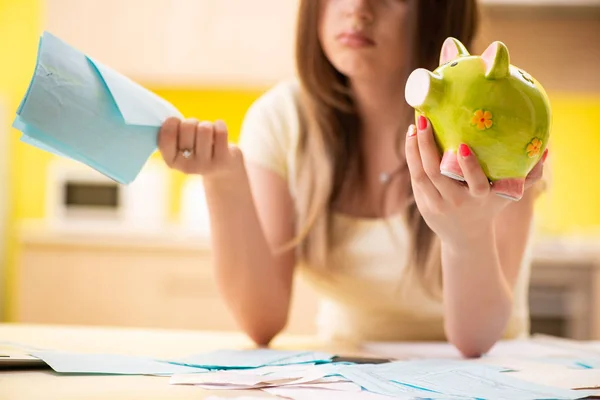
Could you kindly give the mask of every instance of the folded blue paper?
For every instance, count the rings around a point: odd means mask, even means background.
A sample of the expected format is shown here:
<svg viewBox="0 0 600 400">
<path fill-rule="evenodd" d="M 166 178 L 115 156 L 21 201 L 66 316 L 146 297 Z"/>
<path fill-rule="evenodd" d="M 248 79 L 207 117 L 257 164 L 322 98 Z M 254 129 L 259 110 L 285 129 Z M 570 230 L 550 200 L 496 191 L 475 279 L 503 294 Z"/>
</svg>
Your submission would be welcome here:
<svg viewBox="0 0 600 400">
<path fill-rule="evenodd" d="M 17 111 L 13 126 L 23 133 L 22 141 L 46 151 L 81 162 L 120 183 L 127 184 L 134 180 L 157 147 L 157 135 L 162 123 L 170 116 L 182 117 L 181 113 L 171 104 L 128 78 L 79 51 L 50 33 L 44 32 L 39 42 L 38 55 L 34 73 L 28 89 Z"/>
<path fill-rule="evenodd" d="M 45 362 L 55 371 L 61 373 L 84 374 L 107 374 L 130 375 L 170 375 L 178 373 L 201 373 L 207 371 L 204 369 L 178 365 L 149 358 L 132 356 L 117 354 L 97 354 L 75 353 L 52 351 L 39 351 L 30 353 L 35 357 L 41 359 Z"/>
<path fill-rule="evenodd" d="M 220 350 L 202 353 L 176 360 L 172 360 L 173 363 L 190 366 L 199 367 L 210 369 L 241 369 L 256 368 L 266 366 L 277 366 L 314 363 L 326 363 L 330 362 L 333 356 L 329 354 L 317 352 L 288 351 L 284 350 L 265 349 L 254 349 L 250 350 Z"/>
</svg>

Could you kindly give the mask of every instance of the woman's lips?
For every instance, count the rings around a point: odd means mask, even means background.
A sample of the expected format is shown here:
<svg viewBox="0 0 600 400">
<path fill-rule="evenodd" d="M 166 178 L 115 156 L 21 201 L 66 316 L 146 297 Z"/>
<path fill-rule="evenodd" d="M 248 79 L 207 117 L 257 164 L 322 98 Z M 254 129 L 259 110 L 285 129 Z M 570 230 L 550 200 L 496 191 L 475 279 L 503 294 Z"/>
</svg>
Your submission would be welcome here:
<svg viewBox="0 0 600 400">
<path fill-rule="evenodd" d="M 371 47 L 375 45 L 375 42 L 366 35 L 359 32 L 343 32 L 336 37 L 343 45 L 354 48 L 358 48 Z"/>
</svg>

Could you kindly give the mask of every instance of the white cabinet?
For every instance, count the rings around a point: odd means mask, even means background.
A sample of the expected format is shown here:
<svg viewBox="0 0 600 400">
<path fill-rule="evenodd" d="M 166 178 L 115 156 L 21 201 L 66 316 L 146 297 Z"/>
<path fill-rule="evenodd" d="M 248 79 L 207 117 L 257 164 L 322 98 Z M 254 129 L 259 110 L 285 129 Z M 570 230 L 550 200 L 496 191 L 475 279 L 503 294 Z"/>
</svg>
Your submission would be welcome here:
<svg viewBox="0 0 600 400">
<path fill-rule="evenodd" d="M 182 83 L 215 86 L 265 86 L 294 74 L 294 49 L 295 27 L 298 0 L 60 0 L 46 0 L 46 29 L 82 51 L 137 81 L 145 83 L 174 85 Z"/>
</svg>

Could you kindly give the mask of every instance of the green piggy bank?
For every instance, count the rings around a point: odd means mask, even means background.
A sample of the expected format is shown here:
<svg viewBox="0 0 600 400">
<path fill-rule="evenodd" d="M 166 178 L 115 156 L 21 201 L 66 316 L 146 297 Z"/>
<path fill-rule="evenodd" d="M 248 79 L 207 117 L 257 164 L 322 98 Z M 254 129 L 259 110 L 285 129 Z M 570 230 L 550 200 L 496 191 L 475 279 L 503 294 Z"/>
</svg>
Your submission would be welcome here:
<svg viewBox="0 0 600 400">
<path fill-rule="evenodd" d="M 551 123 L 551 107 L 546 92 L 540 84 L 523 70 L 511 65 L 507 47 L 501 42 L 495 41 L 479 56 L 472 56 L 461 42 L 454 38 L 447 38 L 443 45 L 440 58 L 440 66 L 432 72 L 422 68 L 413 71 L 406 82 L 405 97 L 408 104 L 431 121 L 437 143 L 443 155 L 440 167 L 441 173 L 451 178 L 464 181 L 463 175 L 456 156 L 458 147 L 463 143 L 469 146 L 477 157 L 496 194 L 515 200 L 522 199 L 525 179 L 542 157 L 548 143 Z"/>
</svg>

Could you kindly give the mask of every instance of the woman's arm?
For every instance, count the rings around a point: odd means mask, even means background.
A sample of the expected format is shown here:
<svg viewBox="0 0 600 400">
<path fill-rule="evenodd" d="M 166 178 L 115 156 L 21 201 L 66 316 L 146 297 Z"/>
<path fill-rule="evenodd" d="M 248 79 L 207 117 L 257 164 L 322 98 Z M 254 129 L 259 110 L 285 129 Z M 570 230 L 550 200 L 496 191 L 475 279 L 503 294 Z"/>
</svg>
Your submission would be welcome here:
<svg viewBox="0 0 600 400">
<path fill-rule="evenodd" d="M 444 288 L 445 326 L 447 337 L 465 356 L 472 357 L 478 356 L 488 351 L 502 336 L 512 311 L 513 302 L 512 297 L 513 289 L 519 273 L 526 245 L 529 238 L 530 228 L 533 212 L 534 194 L 529 190 L 520 201 L 505 208 L 497 217 L 493 225 L 482 231 L 463 245 L 442 243 L 442 261 Z"/>
<path fill-rule="evenodd" d="M 292 238 L 293 228 L 291 221 L 291 202 L 283 179 L 275 174 L 260 167 L 250 166 L 239 173 L 226 179 L 207 180 L 205 184 L 206 197 L 211 219 L 211 230 L 217 282 L 225 300 L 243 329 L 258 345 L 266 345 L 284 328 L 287 322 L 291 294 L 294 260 L 293 250 L 281 255 L 275 255 L 275 248 Z"/>
<path fill-rule="evenodd" d="M 241 151 L 237 147 L 229 146 L 226 127 L 220 120 L 214 124 L 189 120 L 181 122 L 170 118 L 162 127 L 159 137 L 159 147 L 168 166 L 186 173 L 202 175 L 210 218 L 212 247 L 218 286 L 234 316 L 245 332 L 259 345 L 267 345 L 286 325 L 290 301 L 294 261 L 294 253 L 290 251 L 282 255 L 275 255 L 274 248 L 292 239 L 293 231 L 291 198 L 283 178 L 263 168 L 245 165 Z M 194 149 L 194 154 L 187 158 L 182 156 L 182 149 Z"/>
<path fill-rule="evenodd" d="M 487 352 L 503 333 L 512 308 L 512 291 L 520 267 L 530 228 L 537 189 L 532 186 L 542 178 L 544 155 L 525 180 L 525 195 L 517 202 L 496 195 L 494 187 L 490 185 L 476 156 L 466 144 L 458 148 L 457 160 L 467 185 L 457 182 L 442 175 L 440 170 L 441 156 L 437 147 L 429 120 L 419 116 L 420 129 L 411 126 L 408 132 L 405 145 L 407 159 L 415 201 L 425 221 L 441 240 L 445 317 L 445 327 L 448 338 L 465 356 L 477 356 Z"/>
</svg>

